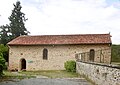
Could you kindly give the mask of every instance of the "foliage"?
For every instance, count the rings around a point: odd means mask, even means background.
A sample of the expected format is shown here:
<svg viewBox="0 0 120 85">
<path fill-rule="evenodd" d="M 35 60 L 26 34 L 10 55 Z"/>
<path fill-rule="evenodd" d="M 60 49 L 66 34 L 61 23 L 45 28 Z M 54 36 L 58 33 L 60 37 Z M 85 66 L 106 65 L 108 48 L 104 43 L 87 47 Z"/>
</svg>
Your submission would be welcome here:
<svg viewBox="0 0 120 85">
<path fill-rule="evenodd" d="M 2 44 L 0 44 L 0 53 L 2 53 L 5 60 L 8 62 L 8 46 L 5 45 L 5 46 Z"/>
<path fill-rule="evenodd" d="M 10 35 L 9 26 L 7 24 L 6 26 L 2 25 L 4 26 L 0 26 L 0 43 L 3 43 L 5 46 L 7 42 L 8 43 L 10 40 Z"/>
<path fill-rule="evenodd" d="M 2 53 L 0 53 L 0 77 L 3 73 L 3 70 L 5 66 L 5 59 L 3 57 Z"/>
<path fill-rule="evenodd" d="M 120 62 L 120 45 L 112 45 L 112 62 Z"/>
<path fill-rule="evenodd" d="M 67 60 L 64 64 L 65 69 L 69 72 L 75 72 L 76 70 L 76 62 L 72 60 L 68 61 Z"/>
<path fill-rule="evenodd" d="M 13 4 L 14 8 L 12 11 L 12 13 L 10 17 L 8 18 L 10 22 L 10 23 L 6 25 L 0 26 L 0 44 L 4 44 L 5 45 L 10 41 L 15 38 L 21 35 L 28 35 L 28 33 L 29 33 L 25 27 L 25 21 L 28 19 L 25 18 L 25 14 L 22 12 L 21 11 L 22 6 L 21 5 L 20 1 L 17 1 L 16 4 Z"/>
<path fill-rule="evenodd" d="M 25 14 L 22 12 L 21 11 L 22 6 L 21 5 L 20 1 L 17 1 L 16 4 L 12 4 L 14 5 L 14 10 L 13 8 L 12 13 L 10 17 L 8 18 L 10 21 L 11 22 L 9 26 L 10 26 L 10 30 L 12 34 L 12 37 L 15 38 L 21 35 L 27 35 L 29 33 L 25 27 L 25 26 L 24 22 L 28 19 L 25 19 Z"/>
<path fill-rule="evenodd" d="M 4 60 L 3 55 L 4 54 L 0 53 L 0 66 L 1 64 L 4 68 L 5 64 L 5 58 Z"/>
</svg>

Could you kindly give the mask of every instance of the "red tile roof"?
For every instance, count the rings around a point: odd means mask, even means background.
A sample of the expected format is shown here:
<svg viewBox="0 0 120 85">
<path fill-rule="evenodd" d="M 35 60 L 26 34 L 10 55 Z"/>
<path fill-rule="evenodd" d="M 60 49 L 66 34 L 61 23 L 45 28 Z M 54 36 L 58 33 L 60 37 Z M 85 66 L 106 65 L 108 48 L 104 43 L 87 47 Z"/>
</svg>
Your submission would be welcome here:
<svg viewBox="0 0 120 85">
<path fill-rule="evenodd" d="M 21 36 L 14 39 L 7 44 L 9 45 L 52 45 L 59 44 L 57 45 L 62 44 L 111 44 L 111 38 L 110 34 L 81 34 L 79 35 L 49 35 L 33 36 L 27 36 L 29 35 L 25 36 Z"/>
</svg>

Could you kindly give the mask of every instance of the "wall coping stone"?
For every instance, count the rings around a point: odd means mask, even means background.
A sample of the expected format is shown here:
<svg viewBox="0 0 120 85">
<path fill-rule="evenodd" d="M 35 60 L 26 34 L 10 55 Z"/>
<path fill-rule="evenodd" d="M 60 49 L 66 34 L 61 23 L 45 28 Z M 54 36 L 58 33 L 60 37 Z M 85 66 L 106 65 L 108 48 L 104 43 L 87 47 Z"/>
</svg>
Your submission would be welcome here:
<svg viewBox="0 0 120 85">
<path fill-rule="evenodd" d="M 104 63 L 92 62 L 87 62 L 78 60 L 77 62 L 85 63 L 95 65 L 104 66 L 112 68 L 120 69 L 120 66 L 119 65 L 109 64 Z"/>
</svg>

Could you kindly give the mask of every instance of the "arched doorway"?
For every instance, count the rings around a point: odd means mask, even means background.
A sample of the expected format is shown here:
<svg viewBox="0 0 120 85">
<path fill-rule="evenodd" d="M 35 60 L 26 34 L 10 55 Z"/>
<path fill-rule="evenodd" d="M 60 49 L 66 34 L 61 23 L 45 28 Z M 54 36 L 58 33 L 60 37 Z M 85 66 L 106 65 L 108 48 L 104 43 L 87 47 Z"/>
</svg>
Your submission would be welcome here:
<svg viewBox="0 0 120 85">
<path fill-rule="evenodd" d="M 21 70 L 26 70 L 26 61 L 23 57 L 23 59 L 21 59 Z"/>
<path fill-rule="evenodd" d="M 93 62 L 94 62 L 95 53 L 94 49 L 91 49 L 90 51 L 90 55 L 89 60 Z"/>
</svg>

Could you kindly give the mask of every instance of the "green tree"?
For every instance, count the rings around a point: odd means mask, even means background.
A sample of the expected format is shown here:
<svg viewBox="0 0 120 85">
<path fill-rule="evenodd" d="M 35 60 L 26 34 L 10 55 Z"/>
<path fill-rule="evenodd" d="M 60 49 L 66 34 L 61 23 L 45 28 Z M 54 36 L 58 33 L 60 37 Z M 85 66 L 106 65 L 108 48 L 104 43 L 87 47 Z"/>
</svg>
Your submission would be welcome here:
<svg viewBox="0 0 120 85">
<path fill-rule="evenodd" d="M 112 62 L 120 62 L 120 45 L 112 45 Z"/>
<path fill-rule="evenodd" d="M 7 44 L 10 40 L 10 33 L 11 35 L 9 28 L 9 26 L 8 25 L 4 26 L 5 25 L 1 26 L 0 27 L 0 44 L 2 44 L 6 45 L 6 42 Z"/>
<path fill-rule="evenodd" d="M 21 5 L 20 1 L 17 1 L 16 4 L 12 4 L 14 5 L 14 10 L 13 8 L 12 13 L 10 17 L 8 18 L 10 22 L 9 27 L 10 25 L 10 31 L 12 34 L 12 38 L 15 38 L 21 35 L 28 35 L 28 33 L 29 33 L 25 27 L 25 21 L 28 19 L 25 18 L 25 14 L 22 12 L 21 11 L 22 6 Z"/>
<path fill-rule="evenodd" d="M 25 27 L 25 23 L 27 19 L 25 18 L 25 14 L 22 12 L 21 11 L 22 7 L 20 1 L 17 1 L 16 4 L 13 4 L 14 8 L 12 11 L 11 16 L 7 19 L 9 19 L 10 23 L 7 25 L 0 26 L 0 44 L 4 44 L 5 45 L 10 41 L 15 38 L 21 35 L 28 35 L 29 31 L 27 31 L 27 29 Z"/>
</svg>

